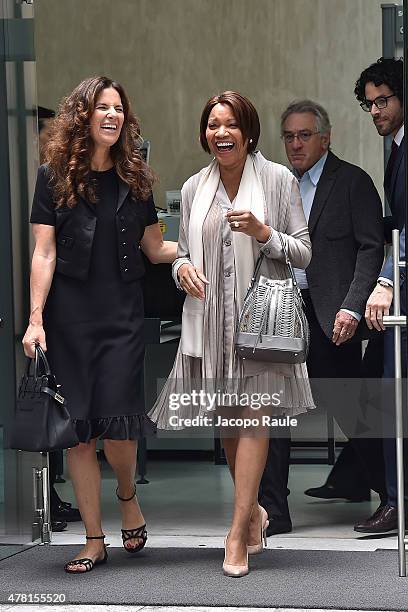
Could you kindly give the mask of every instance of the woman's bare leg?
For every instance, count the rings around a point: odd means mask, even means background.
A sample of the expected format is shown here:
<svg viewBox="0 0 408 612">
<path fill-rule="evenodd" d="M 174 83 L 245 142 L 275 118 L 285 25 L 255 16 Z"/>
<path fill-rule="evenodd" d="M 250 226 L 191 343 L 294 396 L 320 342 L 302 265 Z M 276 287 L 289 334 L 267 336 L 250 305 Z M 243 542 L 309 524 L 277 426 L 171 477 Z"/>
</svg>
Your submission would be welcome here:
<svg viewBox="0 0 408 612">
<path fill-rule="evenodd" d="M 233 471 L 235 490 L 233 520 L 228 537 L 228 546 L 226 562 L 233 565 L 245 565 L 247 556 L 248 531 L 252 512 L 257 499 L 259 484 L 263 473 L 268 451 L 268 437 L 245 437 L 236 438 L 236 449 L 235 456 L 233 456 L 234 443 L 227 439 L 223 440 L 224 448 L 227 448 L 226 454 L 230 453 L 229 461 Z"/>
<path fill-rule="evenodd" d="M 237 450 L 239 438 L 237 437 L 223 437 L 222 442 L 228 465 L 231 476 L 235 483 L 235 461 Z"/>
<path fill-rule="evenodd" d="M 105 455 L 116 476 L 118 484 L 118 495 L 123 498 L 128 499 L 135 493 L 135 478 L 137 455 L 137 441 L 131 440 L 104 440 L 104 441 L 104 449 Z M 136 495 L 130 500 L 125 502 L 119 501 L 122 517 L 123 529 L 134 529 L 139 527 L 145 523 Z M 134 538 L 127 541 L 125 545 L 129 549 L 137 547 L 142 541 L 141 538 Z"/>
<path fill-rule="evenodd" d="M 253 501 L 253 510 L 251 513 L 248 531 L 247 545 L 254 545 L 259 544 L 262 522 L 262 516 L 260 511 L 254 511 L 258 505 L 258 492 L 259 484 Z M 235 466 L 236 456 L 239 440 L 240 438 L 225 437 L 223 440 L 223 445 L 231 476 L 235 485 Z M 261 478 L 264 471 L 262 469 Z"/>
<path fill-rule="evenodd" d="M 103 534 L 101 523 L 100 496 L 100 487 L 101 479 L 100 470 L 96 454 L 96 440 L 95 439 L 87 443 L 80 443 L 79 445 L 68 450 L 67 457 L 70 475 L 74 490 L 77 502 L 86 531 L 86 535 L 91 536 L 98 536 Z M 95 561 L 103 557 L 103 540 L 87 540 L 86 544 L 75 558 L 76 559 L 87 557 Z M 80 565 L 69 568 L 76 571 L 85 571 L 85 566 Z"/>
</svg>

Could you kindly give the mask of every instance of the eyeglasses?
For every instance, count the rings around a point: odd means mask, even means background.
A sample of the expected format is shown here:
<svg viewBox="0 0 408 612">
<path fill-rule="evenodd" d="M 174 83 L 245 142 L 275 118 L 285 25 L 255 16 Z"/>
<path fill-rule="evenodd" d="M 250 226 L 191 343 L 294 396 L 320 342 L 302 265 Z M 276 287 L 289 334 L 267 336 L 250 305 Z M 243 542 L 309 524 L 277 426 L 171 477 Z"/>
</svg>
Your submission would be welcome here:
<svg viewBox="0 0 408 612">
<path fill-rule="evenodd" d="M 312 136 L 318 134 L 319 130 L 313 132 L 309 130 L 302 130 L 298 132 L 284 132 L 281 136 L 285 143 L 290 144 L 294 142 L 295 138 L 297 138 L 303 142 L 309 141 Z"/>
<path fill-rule="evenodd" d="M 373 104 L 374 105 L 380 110 L 386 108 L 388 103 L 388 99 L 395 96 L 397 94 L 390 94 L 392 95 L 385 96 L 381 96 L 377 97 L 374 101 L 366 100 L 360 103 L 360 107 L 366 112 L 371 112 L 372 108 Z"/>
</svg>

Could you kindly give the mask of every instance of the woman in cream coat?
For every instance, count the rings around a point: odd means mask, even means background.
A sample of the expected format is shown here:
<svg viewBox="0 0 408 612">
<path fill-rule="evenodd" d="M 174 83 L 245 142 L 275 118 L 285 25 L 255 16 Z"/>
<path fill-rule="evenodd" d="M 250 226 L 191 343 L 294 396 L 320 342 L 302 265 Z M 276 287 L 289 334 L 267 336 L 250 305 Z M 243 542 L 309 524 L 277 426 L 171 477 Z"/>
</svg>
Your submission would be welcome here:
<svg viewBox="0 0 408 612">
<path fill-rule="evenodd" d="M 284 239 L 292 264 L 299 268 L 306 268 L 311 259 L 311 245 L 297 182 L 288 169 L 265 159 L 260 152 L 255 151 L 260 132 L 258 114 L 251 102 L 238 93 L 229 91 L 210 99 L 203 110 L 200 127 L 200 142 L 205 151 L 215 156 L 211 164 L 189 179 L 183 186 L 178 255 L 172 267 L 175 281 L 187 294 L 183 312 L 181 341 L 172 372 L 149 416 L 163 429 L 179 429 L 188 424 L 185 420 L 199 417 L 203 425 L 210 423 L 214 413 L 208 410 L 217 408 L 230 423 L 233 417 L 257 417 L 261 411 L 274 415 L 295 415 L 314 407 L 305 365 L 274 364 L 243 360 L 234 351 L 234 337 L 236 322 L 259 252 L 263 252 L 265 256 L 261 273 L 269 278 L 282 279 L 288 277 L 278 231 Z M 223 427 L 223 444 L 235 488 L 234 512 L 231 528 L 225 541 L 224 574 L 239 577 L 248 573 L 248 554 L 262 552 L 268 513 L 257 503 L 257 494 L 268 451 L 268 429 L 254 426 L 243 431 L 233 427 Z M 271 399 L 268 405 L 257 411 L 260 393 L 267 393 Z M 191 401 L 186 405 L 176 401 L 182 393 L 190 393 Z M 233 406 L 229 405 L 220 392 L 238 399 Z M 208 394 L 198 396 L 199 390 Z"/>
</svg>

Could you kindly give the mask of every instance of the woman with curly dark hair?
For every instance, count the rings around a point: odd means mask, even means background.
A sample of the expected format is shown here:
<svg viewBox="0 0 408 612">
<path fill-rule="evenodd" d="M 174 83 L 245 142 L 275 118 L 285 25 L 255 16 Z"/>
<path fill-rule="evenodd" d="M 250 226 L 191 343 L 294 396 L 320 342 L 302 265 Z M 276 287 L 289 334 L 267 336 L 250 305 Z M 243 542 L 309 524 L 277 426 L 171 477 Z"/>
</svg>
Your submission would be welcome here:
<svg viewBox="0 0 408 612">
<path fill-rule="evenodd" d="M 131 109 L 127 95 L 119 84 L 105 77 L 93 77 L 80 83 L 61 104 L 46 151 L 46 163 L 39 168 L 31 216 L 35 241 L 31 277 L 31 310 L 29 324 L 23 340 L 26 355 L 33 356 L 35 342 L 47 351 L 51 366 L 64 391 L 80 443 L 68 451 L 68 464 L 80 511 L 86 530 L 86 544 L 75 559 L 64 566 L 68 573 L 84 573 L 107 559 L 101 523 L 100 498 L 101 477 L 96 455 L 96 439 L 103 438 L 105 455 L 116 476 L 123 524 L 122 534 L 124 549 L 133 554 L 143 548 L 147 539 L 146 525 L 137 501 L 135 485 L 137 438 L 154 433 L 155 427 L 144 411 L 142 372 L 144 350 L 141 278 L 144 272 L 140 248 L 153 263 L 174 262 L 177 243 L 163 241 L 151 192 L 155 176 L 139 154 L 140 126 Z"/>
</svg>

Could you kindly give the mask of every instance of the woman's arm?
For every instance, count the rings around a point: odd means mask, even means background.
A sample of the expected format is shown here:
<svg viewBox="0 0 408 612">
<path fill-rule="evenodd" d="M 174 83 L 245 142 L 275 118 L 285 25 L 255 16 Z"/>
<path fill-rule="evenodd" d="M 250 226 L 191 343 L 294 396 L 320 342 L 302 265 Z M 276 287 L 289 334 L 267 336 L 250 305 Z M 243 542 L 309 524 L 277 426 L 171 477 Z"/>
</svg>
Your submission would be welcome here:
<svg viewBox="0 0 408 612">
<path fill-rule="evenodd" d="M 187 235 L 191 206 L 200 176 L 196 175 L 188 180 L 183 186 L 181 192 L 181 204 L 180 219 L 177 258 L 173 264 L 172 270 L 173 278 L 179 290 L 183 290 L 191 296 L 200 299 L 204 299 L 205 295 L 204 285 L 209 283 L 202 271 L 193 266 L 190 257 Z"/>
<path fill-rule="evenodd" d="M 173 263 L 177 255 L 177 242 L 169 241 L 164 241 L 158 222 L 146 227 L 140 244 L 143 251 L 148 258 L 153 264 L 166 263 Z"/>
<path fill-rule="evenodd" d="M 179 228 L 178 244 L 177 253 L 177 257 L 172 267 L 172 275 L 177 287 L 181 290 L 183 290 L 179 282 L 178 272 L 180 267 L 185 264 L 192 265 L 189 255 L 189 249 L 187 237 L 188 227 L 190 214 L 190 210 L 192 203 L 194 189 L 191 188 L 192 178 L 190 178 L 183 186 L 181 192 L 181 202 Z"/>
<path fill-rule="evenodd" d="M 289 218 L 287 227 L 285 231 L 281 233 L 286 245 L 290 261 L 294 267 L 305 269 L 309 264 L 311 259 L 312 253 L 311 243 L 307 224 L 304 213 L 298 184 L 295 178 L 293 177 L 291 189 L 289 208 Z M 284 256 L 279 238 L 275 229 L 271 227 L 270 237 L 264 244 L 260 245 L 260 250 L 269 258 L 284 261 Z"/>
<path fill-rule="evenodd" d="M 30 357 L 34 357 L 34 346 L 36 342 L 39 342 L 43 350 L 47 350 L 46 345 L 45 335 L 43 327 L 43 311 L 51 285 L 55 269 L 56 261 L 56 252 L 55 229 L 53 226 L 38 224 L 33 224 L 33 231 L 35 242 L 35 248 L 33 254 L 30 281 L 30 287 L 31 305 L 29 323 L 22 342 L 24 347 L 25 354 Z"/>
</svg>

